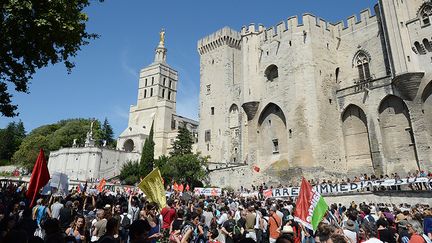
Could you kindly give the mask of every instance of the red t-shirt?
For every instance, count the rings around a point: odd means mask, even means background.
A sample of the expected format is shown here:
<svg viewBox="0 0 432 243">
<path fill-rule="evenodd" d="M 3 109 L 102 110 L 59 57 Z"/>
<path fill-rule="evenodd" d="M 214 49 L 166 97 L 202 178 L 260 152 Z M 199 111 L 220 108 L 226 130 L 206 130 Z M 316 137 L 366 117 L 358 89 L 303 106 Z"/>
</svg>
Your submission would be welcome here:
<svg viewBox="0 0 432 243">
<path fill-rule="evenodd" d="M 163 222 L 162 229 L 166 229 L 170 228 L 170 226 L 173 220 L 175 219 L 176 211 L 174 208 L 168 207 L 164 207 L 161 212 L 161 214 L 163 218 Z"/>
<path fill-rule="evenodd" d="M 425 242 L 424 238 L 421 235 L 415 234 L 413 235 L 412 235 L 409 241 L 409 243 L 423 243 Z"/>
</svg>

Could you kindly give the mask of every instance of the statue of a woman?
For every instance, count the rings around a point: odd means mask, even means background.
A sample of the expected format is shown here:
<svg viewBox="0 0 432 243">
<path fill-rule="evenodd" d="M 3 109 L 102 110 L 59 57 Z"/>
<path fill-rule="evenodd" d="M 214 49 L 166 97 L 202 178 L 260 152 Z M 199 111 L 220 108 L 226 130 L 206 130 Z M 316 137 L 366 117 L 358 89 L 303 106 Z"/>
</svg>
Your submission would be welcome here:
<svg viewBox="0 0 432 243">
<path fill-rule="evenodd" d="M 160 45 L 162 45 L 163 47 L 165 40 L 165 31 L 163 28 L 160 33 Z"/>
</svg>

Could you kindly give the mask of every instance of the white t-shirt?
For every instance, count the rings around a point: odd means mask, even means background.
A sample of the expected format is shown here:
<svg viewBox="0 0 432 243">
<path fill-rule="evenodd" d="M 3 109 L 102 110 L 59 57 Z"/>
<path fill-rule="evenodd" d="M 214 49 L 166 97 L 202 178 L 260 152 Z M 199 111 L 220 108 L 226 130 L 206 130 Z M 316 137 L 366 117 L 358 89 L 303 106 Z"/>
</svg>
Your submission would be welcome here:
<svg viewBox="0 0 432 243">
<path fill-rule="evenodd" d="M 368 239 L 369 240 L 362 242 L 365 243 L 384 243 L 382 241 L 376 238 L 372 238 Z"/>
<path fill-rule="evenodd" d="M 352 243 L 356 243 L 357 241 L 357 236 L 356 232 L 351 231 L 346 229 L 343 230 L 343 231 L 345 235 L 350 241 Z"/>
</svg>

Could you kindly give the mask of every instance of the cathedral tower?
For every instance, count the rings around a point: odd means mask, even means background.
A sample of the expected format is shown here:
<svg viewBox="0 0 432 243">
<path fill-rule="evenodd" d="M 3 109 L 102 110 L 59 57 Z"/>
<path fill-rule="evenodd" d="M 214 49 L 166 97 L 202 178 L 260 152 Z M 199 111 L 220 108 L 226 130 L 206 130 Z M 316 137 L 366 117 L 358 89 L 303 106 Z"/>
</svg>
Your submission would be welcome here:
<svg viewBox="0 0 432 243">
<path fill-rule="evenodd" d="M 172 120 L 175 115 L 176 109 L 176 93 L 178 77 L 178 73 L 166 63 L 166 58 L 167 50 L 165 47 L 165 30 L 160 31 L 160 41 L 155 51 L 155 55 L 154 62 L 140 71 L 140 76 L 139 80 L 137 104 L 130 107 L 128 127 L 122 132 L 118 139 L 117 148 L 123 150 L 130 152 L 141 152 L 145 140 L 149 135 L 152 123 L 154 127 L 155 158 L 167 153 L 167 150 L 170 145 L 169 136 L 170 138 Z"/>
</svg>

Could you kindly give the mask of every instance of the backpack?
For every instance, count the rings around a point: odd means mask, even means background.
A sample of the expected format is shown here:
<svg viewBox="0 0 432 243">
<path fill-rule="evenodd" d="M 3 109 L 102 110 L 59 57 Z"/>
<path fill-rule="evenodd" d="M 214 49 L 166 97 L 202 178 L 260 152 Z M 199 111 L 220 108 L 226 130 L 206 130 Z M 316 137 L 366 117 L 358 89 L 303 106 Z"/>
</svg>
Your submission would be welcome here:
<svg viewBox="0 0 432 243">
<path fill-rule="evenodd" d="M 131 224 L 131 220 L 130 219 L 127 215 L 123 215 L 123 216 L 120 222 L 120 226 L 119 228 L 120 230 L 127 229 L 128 229 Z"/>
<path fill-rule="evenodd" d="M 365 220 L 370 223 L 371 223 L 375 224 L 375 221 L 374 217 L 370 216 L 372 215 L 368 215 L 363 219 Z"/>
<path fill-rule="evenodd" d="M 241 238 L 242 235 L 241 228 L 238 224 L 238 222 L 236 222 L 236 223 L 233 227 L 233 232 L 232 230 L 233 236 L 233 238 Z"/>
</svg>

